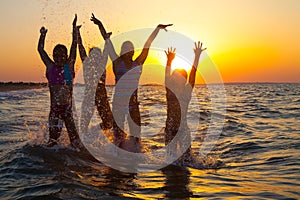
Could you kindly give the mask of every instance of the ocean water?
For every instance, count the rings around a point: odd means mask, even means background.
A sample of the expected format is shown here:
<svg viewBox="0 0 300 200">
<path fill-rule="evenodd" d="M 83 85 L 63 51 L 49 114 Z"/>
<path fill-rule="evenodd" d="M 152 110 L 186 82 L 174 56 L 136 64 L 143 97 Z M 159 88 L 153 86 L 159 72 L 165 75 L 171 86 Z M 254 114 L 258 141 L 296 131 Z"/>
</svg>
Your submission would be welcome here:
<svg viewBox="0 0 300 200">
<path fill-rule="evenodd" d="M 171 165 L 162 169 L 147 172 L 135 173 L 125 173 L 106 166 L 87 154 L 73 149 L 69 146 L 67 137 L 64 130 L 59 147 L 47 148 L 44 144 L 47 140 L 47 121 L 49 109 L 49 93 L 47 88 L 34 90 L 15 91 L 0 93 L 0 199 L 127 199 L 131 198 L 142 199 L 300 199 L 300 84 L 226 84 L 225 88 L 227 97 L 226 112 L 219 116 L 220 120 L 224 117 L 224 127 L 214 147 L 209 154 L 201 158 L 201 167 L 186 167 Z M 146 131 L 142 136 L 143 145 L 150 151 L 164 147 L 163 132 L 159 131 L 163 127 L 166 114 L 165 89 L 160 86 L 142 86 L 139 95 L 142 123 Z M 193 137 L 192 146 L 194 152 L 200 152 L 201 144 L 207 133 L 213 114 L 218 114 L 218 110 L 212 108 L 210 93 L 205 86 L 197 86 L 194 90 L 193 100 L 189 108 L 192 118 L 189 122 Z M 111 95 L 113 87 L 109 87 L 107 92 Z M 157 134 L 150 134 L 151 130 Z"/>
</svg>

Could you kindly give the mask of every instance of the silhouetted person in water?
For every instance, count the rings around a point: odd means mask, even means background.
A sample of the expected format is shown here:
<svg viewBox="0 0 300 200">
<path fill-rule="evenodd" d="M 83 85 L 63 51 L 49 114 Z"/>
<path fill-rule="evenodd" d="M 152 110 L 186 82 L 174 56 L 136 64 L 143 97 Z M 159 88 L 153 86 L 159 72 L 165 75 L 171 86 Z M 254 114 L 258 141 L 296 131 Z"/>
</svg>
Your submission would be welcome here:
<svg viewBox="0 0 300 200">
<path fill-rule="evenodd" d="M 72 34 L 73 38 L 70 50 L 70 55 L 68 56 L 67 48 L 61 44 L 56 45 L 53 51 L 53 62 L 50 58 L 44 49 L 44 44 L 47 31 L 43 26 L 40 30 L 41 35 L 40 36 L 38 46 L 38 51 L 44 64 L 46 65 L 46 75 L 48 82 L 50 93 L 50 101 L 49 128 L 49 139 L 48 146 L 52 146 L 57 144 L 57 141 L 60 136 L 62 128 L 58 121 L 63 120 L 67 129 L 70 141 L 72 146 L 77 147 L 81 147 L 81 143 L 79 137 L 75 124 L 72 111 L 72 102 L 73 80 L 75 76 L 74 66 L 76 58 L 77 38 L 76 31 L 77 14 L 73 21 L 73 32 Z"/>
<path fill-rule="evenodd" d="M 83 63 L 83 71 L 84 75 L 85 85 L 84 99 L 82 105 L 82 112 L 81 119 L 86 120 L 81 122 L 81 128 L 86 131 L 94 110 L 94 104 L 97 107 L 98 113 L 102 120 L 101 127 L 104 130 L 111 129 L 113 121 L 112 113 L 110 107 L 105 86 L 106 75 L 106 71 L 105 69 L 108 57 L 107 42 L 102 53 L 99 48 L 92 48 L 90 51 L 89 57 L 87 56 L 86 51 L 82 43 L 82 39 L 80 33 L 80 26 L 77 27 L 78 33 L 78 45 L 81 59 Z M 106 40 L 111 35 L 103 32 L 102 37 Z M 95 97 L 92 99 L 90 98 Z"/>
<path fill-rule="evenodd" d="M 191 138 L 188 128 L 187 121 L 187 116 L 188 106 L 191 99 L 192 90 L 193 90 L 195 82 L 195 78 L 198 65 L 201 53 L 207 48 L 202 49 L 202 43 L 198 42 L 199 43 L 195 43 L 195 48 L 194 50 L 195 56 L 192 68 L 187 83 L 187 72 L 183 69 L 175 69 L 171 74 L 171 68 L 172 62 L 175 57 L 175 50 L 177 49 L 168 48 L 168 51 L 165 51 L 167 57 L 167 61 L 165 73 L 166 96 L 167 102 L 167 115 L 165 133 L 165 143 L 166 145 L 170 143 L 176 135 L 178 133 L 184 133 L 184 140 L 180 140 L 174 145 L 181 145 L 181 150 L 183 147 L 182 145 L 186 145 L 187 150 L 183 156 L 184 160 L 190 158 L 190 154 Z"/>
<path fill-rule="evenodd" d="M 165 25 L 159 24 L 147 40 L 141 53 L 135 60 L 132 59 L 134 54 L 134 47 L 132 42 L 126 41 L 122 44 L 120 56 L 116 53 L 113 45 L 108 38 L 109 55 L 113 63 L 113 70 L 115 77 L 116 85 L 113 99 L 113 103 L 112 108 L 114 119 L 113 127 L 114 133 L 114 141 L 116 145 L 121 146 L 125 139 L 126 135 L 123 130 L 124 130 L 124 125 L 126 114 L 129 126 L 130 136 L 129 141 L 133 141 L 137 146 L 140 142 L 141 124 L 141 119 L 140 115 L 138 97 L 137 95 L 138 91 L 137 89 L 141 73 L 142 73 L 142 67 L 148 55 L 151 44 L 157 35 L 160 30 L 172 25 L 172 24 Z M 92 15 L 92 21 L 97 24 L 102 32 L 106 32 L 101 22 L 96 18 Z"/>
</svg>

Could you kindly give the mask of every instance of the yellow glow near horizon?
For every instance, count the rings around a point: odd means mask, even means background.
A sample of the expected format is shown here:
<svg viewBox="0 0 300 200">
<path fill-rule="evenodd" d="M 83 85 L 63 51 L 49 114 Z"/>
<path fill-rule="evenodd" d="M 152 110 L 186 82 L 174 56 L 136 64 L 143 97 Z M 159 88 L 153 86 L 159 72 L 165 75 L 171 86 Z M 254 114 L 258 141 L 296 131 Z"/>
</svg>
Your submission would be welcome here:
<svg viewBox="0 0 300 200">
<path fill-rule="evenodd" d="M 192 66 L 189 63 L 179 56 L 176 56 L 173 61 L 172 64 L 171 68 L 172 70 L 177 69 L 183 69 L 187 72 L 189 72 L 190 71 Z"/>
<path fill-rule="evenodd" d="M 193 45 L 188 45 L 172 37 L 171 30 L 182 34 L 196 41 L 200 40 L 207 48 L 207 53 L 217 66 L 225 82 L 300 82 L 299 38 L 300 32 L 299 17 L 300 1 L 296 0 L 285 1 L 281 0 L 249 0 L 241 1 L 237 0 L 217 1 L 192 0 L 187 2 L 162 1 L 158 0 L 146 1 L 134 0 L 130 1 L 104 0 L 98 1 L 92 0 L 87 3 L 79 0 L 36 0 L 29 3 L 25 1 L 11 0 L 2 0 L 0 4 L 0 21 L 2 28 L 0 35 L 1 46 L 0 51 L 0 81 L 24 81 L 45 82 L 45 67 L 40 58 L 37 51 L 37 45 L 40 27 L 45 26 L 48 30 L 45 47 L 50 57 L 54 46 L 58 43 L 65 44 L 69 49 L 71 41 L 72 23 L 75 12 L 78 16 L 78 24 L 82 25 L 81 31 L 85 48 L 96 46 L 103 41 L 98 29 L 90 20 L 91 12 L 102 20 L 107 30 L 112 32 L 114 36 L 133 30 L 147 28 L 154 28 L 160 23 L 173 23 L 174 25 L 168 28 L 169 32 L 161 31 L 153 43 L 160 41 L 164 48 L 171 46 L 181 49 L 186 46 L 188 54 L 192 55 Z M 141 84 L 158 77 L 163 78 L 162 70 L 146 66 Z M 178 67 L 190 70 L 191 64 L 181 61 L 178 54 L 173 64 L 173 69 Z M 146 38 L 131 37 L 134 44 L 138 46 L 146 41 Z M 76 63 L 77 69 L 83 66 L 78 55 Z M 201 70 L 211 69 L 201 63 Z M 161 66 L 165 66 L 165 61 L 159 58 Z M 108 76 L 109 82 L 114 82 L 112 76 Z M 148 63 L 153 59 L 149 54 Z M 146 72 L 151 74 L 151 78 L 146 76 Z M 149 52 L 155 52 L 152 47 Z M 116 44 L 116 50 L 120 46 Z"/>
<path fill-rule="evenodd" d="M 179 55 L 176 54 L 176 55 L 173 61 L 172 62 L 171 70 L 178 69 L 183 69 L 187 72 L 189 72 L 191 70 L 192 64 L 187 61 Z M 167 63 L 167 58 L 165 53 L 163 52 L 161 52 L 157 57 L 156 55 L 156 60 L 158 60 L 161 64 L 161 65 L 165 66 L 166 61 Z"/>
</svg>

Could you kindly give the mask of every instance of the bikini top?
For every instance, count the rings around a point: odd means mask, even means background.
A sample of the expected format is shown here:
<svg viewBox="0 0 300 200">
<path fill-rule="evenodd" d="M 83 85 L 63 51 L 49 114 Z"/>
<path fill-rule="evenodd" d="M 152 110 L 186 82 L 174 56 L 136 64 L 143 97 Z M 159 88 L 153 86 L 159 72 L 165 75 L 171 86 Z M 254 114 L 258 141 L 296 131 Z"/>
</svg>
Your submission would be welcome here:
<svg viewBox="0 0 300 200">
<path fill-rule="evenodd" d="M 129 71 L 138 66 L 138 65 L 135 61 L 132 63 L 132 67 L 131 68 L 127 68 L 124 61 L 121 61 L 118 65 L 115 70 L 115 75 L 116 83 L 121 79 L 123 75 L 124 75 Z M 139 79 L 140 75 L 139 71 L 135 70 L 134 69 L 134 74 L 136 75 L 130 74 L 134 76 L 127 77 L 126 80 L 130 81 L 132 79 Z"/>
<path fill-rule="evenodd" d="M 46 76 L 48 80 L 49 86 L 58 85 L 67 85 L 71 86 L 73 84 L 73 80 L 75 76 L 75 74 L 70 68 L 68 64 L 66 64 L 62 67 L 59 67 L 55 65 L 52 66 L 49 71 L 46 72 Z"/>
</svg>

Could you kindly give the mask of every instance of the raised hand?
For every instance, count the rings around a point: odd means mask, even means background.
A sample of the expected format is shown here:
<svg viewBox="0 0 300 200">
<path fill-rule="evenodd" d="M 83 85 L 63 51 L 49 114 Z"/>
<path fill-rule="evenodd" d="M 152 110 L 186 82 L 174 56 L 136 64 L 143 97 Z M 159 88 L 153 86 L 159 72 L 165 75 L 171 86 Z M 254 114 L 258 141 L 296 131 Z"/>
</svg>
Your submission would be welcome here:
<svg viewBox="0 0 300 200">
<path fill-rule="evenodd" d="M 72 26 L 76 26 L 77 20 L 77 14 L 75 14 L 75 16 L 72 24 L 74 25 Z"/>
<path fill-rule="evenodd" d="M 46 34 L 48 30 L 44 27 L 41 27 L 40 32 L 41 34 L 45 35 Z"/>
<path fill-rule="evenodd" d="M 206 50 L 207 48 L 202 49 L 204 48 L 202 48 L 203 44 L 201 41 L 201 44 L 200 41 L 194 43 L 195 45 L 194 51 L 195 55 L 196 56 L 200 56 L 202 52 Z"/>
<path fill-rule="evenodd" d="M 96 18 L 92 12 L 92 16 L 90 20 L 94 22 L 94 24 L 98 25 L 101 24 L 101 21 Z"/>
<path fill-rule="evenodd" d="M 94 24 L 98 25 L 100 31 L 102 36 L 105 40 L 109 38 L 110 38 L 110 37 L 112 34 L 112 32 L 106 32 L 106 31 L 101 21 L 95 17 L 93 13 L 92 12 L 92 16 L 90 20 L 94 22 Z"/>
<path fill-rule="evenodd" d="M 171 61 L 175 58 L 176 52 L 175 54 L 176 48 L 174 48 L 170 47 L 169 49 L 168 47 L 168 51 L 165 51 L 166 57 L 167 55 L 168 62 L 173 62 Z"/>
<path fill-rule="evenodd" d="M 174 25 L 172 24 L 163 25 L 165 24 L 160 24 L 156 27 L 160 29 L 165 29 L 163 30 L 167 31 L 166 27 Z"/>
</svg>

